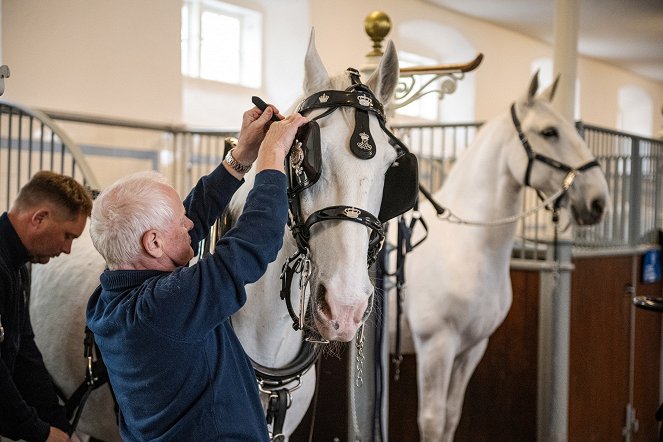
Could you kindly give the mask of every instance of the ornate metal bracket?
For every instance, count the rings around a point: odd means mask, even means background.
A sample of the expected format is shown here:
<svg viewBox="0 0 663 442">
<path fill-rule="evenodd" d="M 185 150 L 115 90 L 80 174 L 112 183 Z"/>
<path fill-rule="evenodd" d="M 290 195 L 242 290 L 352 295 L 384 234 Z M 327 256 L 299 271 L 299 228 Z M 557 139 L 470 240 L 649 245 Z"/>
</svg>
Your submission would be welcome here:
<svg viewBox="0 0 663 442">
<path fill-rule="evenodd" d="M 1 65 L 0 68 L 0 97 L 4 92 L 4 79 L 9 77 L 10 75 L 10 71 L 8 66 L 6 65 Z"/>
<path fill-rule="evenodd" d="M 393 107 L 395 109 L 401 108 L 419 99 L 425 95 L 432 93 L 438 94 L 440 99 L 456 90 L 458 81 L 464 78 L 466 72 L 470 72 L 477 68 L 480 64 L 483 58 L 483 54 L 479 53 L 475 59 L 465 64 L 456 64 L 432 66 L 420 66 L 400 69 L 400 75 L 399 82 L 396 89 Z"/>
<path fill-rule="evenodd" d="M 464 78 L 465 74 L 477 68 L 483 59 L 483 54 L 479 53 L 474 60 L 464 64 L 455 64 L 432 66 L 419 66 L 400 69 L 400 75 L 391 109 L 399 109 L 413 102 L 430 93 L 438 93 L 440 101 L 445 95 L 453 93 L 456 89 L 458 81 Z M 383 55 L 381 46 L 382 42 L 391 29 L 391 21 L 388 15 L 381 11 L 374 11 L 366 17 L 364 22 L 365 30 L 373 42 L 373 50 L 366 55 L 370 59 L 376 59 Z"/>
</svg>

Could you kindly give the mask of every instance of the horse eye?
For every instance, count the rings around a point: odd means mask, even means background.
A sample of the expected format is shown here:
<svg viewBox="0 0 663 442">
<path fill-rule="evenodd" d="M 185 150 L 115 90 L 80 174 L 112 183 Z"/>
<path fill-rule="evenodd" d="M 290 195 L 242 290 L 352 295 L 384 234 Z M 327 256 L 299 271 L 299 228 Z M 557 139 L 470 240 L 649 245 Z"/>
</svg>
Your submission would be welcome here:
<svg viewBox="0 0 663 442">
<path fill-rule="evenodd" d="M 542 136 L 547 139 L 554 138 L 558 140 L 559 136 L 557 128 L 553 127 L 548 127 L 540 132 L 541 136 Z"/>
</svg>

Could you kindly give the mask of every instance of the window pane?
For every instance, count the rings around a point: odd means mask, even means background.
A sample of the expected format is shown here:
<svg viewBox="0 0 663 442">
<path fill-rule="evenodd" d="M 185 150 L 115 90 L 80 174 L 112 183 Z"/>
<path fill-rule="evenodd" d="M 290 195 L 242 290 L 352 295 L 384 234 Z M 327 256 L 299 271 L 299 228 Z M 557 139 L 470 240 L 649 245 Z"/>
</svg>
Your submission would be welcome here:
<svg viewBox="0 0 663 442">
<path fill-rule="evenodd" d="M 240 49 L 240 20 L 236 18 L 206 11 L 201 14 L 201 58 L 200 74 L 201 78 L 234 83 L 239 83 Z"/>
</svg>

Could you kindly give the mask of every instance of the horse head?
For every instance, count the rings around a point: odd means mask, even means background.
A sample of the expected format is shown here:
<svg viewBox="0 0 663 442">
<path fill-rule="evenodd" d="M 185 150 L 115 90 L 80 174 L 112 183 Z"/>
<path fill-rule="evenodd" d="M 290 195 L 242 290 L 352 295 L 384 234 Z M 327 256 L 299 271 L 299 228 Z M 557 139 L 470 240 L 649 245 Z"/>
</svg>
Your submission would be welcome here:
<svg viewBox="0 0 663 442">
<path fill-rule="evenodd" d="M 515 128 L 510 145 L 518 152 L 509 163 L 509 168 L 515 180 L 521 185 L 532 187 L 543 195 L 549 196 L 567 187 L 555 204 L 569 208 L 573 219 L 579 225 L 590 225 L 600 222 L 605 212 L 609 196 L 608 186 L 604 175 L 590 150 L 574 126 L 550 106 L 557 86 L 557 79 L 553 84 L 537 95 L 538 83 L 538 71 L 533 77 L 526 94 L 513 104 L 511 110 L 511 119 Z"/>
<path fill-rule="evenodd" d="M 318 333 L 326 340 L 350 341 L 368 314 L 374 290 L 368 271 L 368 264 L 374 260 L 384 234 L 382 225 L 384 209 L 381 205 L 386 174 L 393 166 L 400 155 L 407 151 L 385 127 L 383 105 L 389 103 L 399 76 L 398 62 L 394 45 L 390 42 L 377 68 L 365 84 L 360 84 L 358 72 L 352 70 L 330 77 L 318 54 L 312 32 L 305 62 L 304 90 L 306 97 L 297 109 L 316 122 L 319 132 L 313 143 L 319 143 L 319 175 L 313 183 L 291 197 L 295 202 L 294 217 L 305 227 L 304 240 L 297 239 L 299 250 L 305 249 L 310 257 L 310 289 L 311 297 L 309 314 Z M 293 174 L 292 158 L 288 173 Z"/>
</svg>

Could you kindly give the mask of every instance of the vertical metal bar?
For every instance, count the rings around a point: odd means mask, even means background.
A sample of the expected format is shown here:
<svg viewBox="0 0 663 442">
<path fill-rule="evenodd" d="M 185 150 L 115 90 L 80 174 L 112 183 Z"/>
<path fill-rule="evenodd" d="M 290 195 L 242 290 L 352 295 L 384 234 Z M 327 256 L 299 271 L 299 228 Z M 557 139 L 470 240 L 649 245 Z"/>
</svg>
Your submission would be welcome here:
<svg viewBox="0 0 663 442">
<path fill-rule="evenodd" d="M 629 223 L 628 244 L 632 246 L 637 245 L 639 241 L 640 225 L 641 203 L 641 192 L 642 162 L 640 148 L 640 140 L 636 138 L 632 139 L 631 154 L 631 170 L 630 189 L 629 198 L 630 196 L 629 206 L 630 210 Z"/>
<path fill-rule="evenodd" d="M 44 126 L 45 126 L 43 122 L 40 122 L 40 130 L 39 151 L 39 170 L 43 169 L 44 143 Z"/>
<path fill-rule="evenodd" d="M 663 173 L 663 169 L 661 168 L 660 153 L 661 149 L 655 149 L 656 153 L 652 155 L 654 162 L 652 166 L 654 174 L 654 190 L 655 194 L 654 199 L 654 206 L 655 228 L 659 229 L 663 220 L 661 218 L 661 173 Z"/>
<path fill-rule="evenodd" d="M 54 170 L 54 158 L 55 154 L 54 151 L 55 139 L 55 135 L 53 131 L 51 129 L 50 134 L 50 170 Z"/>
<path fill-rule="evenodd" d="M 18 137 L 17 138 L 17 155 L 16 178 L 16 188 L 18 192 L 22 185 L 21 177 L 22 147 L 22 142 L 23 136 L 22 132 L 23 128 L 22 124 L 24 115 L 20 110 L 17 115 L 18 115 L 17 130 Z"/>
<path fill-rule="evenodd" d="M 9 107 L 8 120 L 8 132 L 7 155 L 7 180 L 6 199 L 8 206 L 11 204 L 10 180 L 11 174 L 11 161 L 12 137 L 13 109 L 12 107 Z"/>
<path fill-rule="evenodd" d="M 0 168 L 1 170 L 2 162 L 2 150 L 3 152 L 2 145 L 2 140 L 3 116 L 5 112 L 5 106 L 1 104 L 0 105 Z M 9 201 L 7 201 L 6 206 L 7 207 L 3 208 L 5 211 L 9 209 Z M 2 190 L 3 184 L 4 183 L 0 182 L 0 193 Z"/>
<path fill-rule="evenodd" d="M 32 177 L 32 167 L 33 145 L 33 127 L 34 117 L 30 116 L 29 119 L 29 125 L 28 129 L 29 133 L 28 136 L 28 177 Z"/>
</svg>

